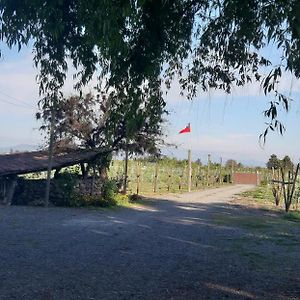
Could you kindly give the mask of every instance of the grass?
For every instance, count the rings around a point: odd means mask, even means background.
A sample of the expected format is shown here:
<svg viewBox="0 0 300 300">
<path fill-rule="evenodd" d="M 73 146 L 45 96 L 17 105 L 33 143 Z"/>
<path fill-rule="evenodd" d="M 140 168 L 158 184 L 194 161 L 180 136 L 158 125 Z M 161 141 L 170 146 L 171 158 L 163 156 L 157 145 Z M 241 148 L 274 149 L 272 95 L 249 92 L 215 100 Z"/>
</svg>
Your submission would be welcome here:
<svg viewBox="0 0 300 300">
<path fill-rule="evenodd" d="M 295 260 L 294 255 L 297 255 L 300 244 L 300 212 L 296 211 L 285 213 L 282 207 L 280 209 L 276 208 L 272 197 L 271 188 L 267 186 L 262 186 L 247 192 L 240 194 L 236 204 L 238 208 L 227 213 L 222 212 L 216 213 L 212 216 L 212 220 L 216 225 L 225 226 L 229 229 L 240 229 L 242 234 L 224 242 L 228 244 L 228 250 L 241 257 L 245 258 L 248 265 L 255 270 L 266 268 L 272 272 L 280 271 L 282 268 L 281 262 L 285 261 L 287 267 L 291 267 Z"/>
<path fill-rule="evenodd" d="M 240 227 L 253 230 L 263 229 L 270 226 L 266 221 L 266 220 L 261 217 L 257 216 L 242 216 L 222 215 L 217 214 L 213 217 L 213 221 L 218 225 L 227 226 Z"/>
<path fill-rule="evenodd" d="M 253 190 L 242 193 L 239 195 L 243 198 L 239 198 L 240 201 L 241 199 L 242 204 L 255 204 L 257 208 L 265 210 L 272 212 L 276 211 L 280 211 L 282 213 L 278 215 L 281 217 L 280 218 L 286 221 L 291 221 L 299 224 L 300 226 L 300 211 L 296 210 L 291 210 L 287 213 L 284 212 L 283 205 L 283 200 L 281 200 L 281 204 L 277 207 L 275 206 L 274 199 L 270 186 L 261 186 L 259 187 L 258 187 Z M 293 204 L 292 207 L 293 209 Z"/>
<path fill-rule="evenodd" d="M 142 204 L 149 202 L 150 201 L 145 202 L 143 197 L 140 196 L 135 194 L 131 195 L 126 195 L 119 193 L 118 193 L 114 195 L 114 205 L 112 205 L 104 207 L 92 205 L 85 207 L 94 210 L 114 210 L 120 208 L 129 208 L 133 206 L 133 205 Z"/>
<path fill-rule="evenodd" d="M 273 195 L 270 187 L 266 185 L 262 186 L 260 186 L 255 188 L 255 189 L 245 192 L 241 193 L 240 196 L 247 198 L 251 198 L 256 200 L 257 202 L 270 203 L 274 203 L 273 199 Z"/>
<path fill-rule="evenodd" d="M 300 223 L 300 212 L 298 211 L 291 211 L 283 215 L 283 217 L 284 219 L 289 221 L 298 222 Z"/>
</svg>

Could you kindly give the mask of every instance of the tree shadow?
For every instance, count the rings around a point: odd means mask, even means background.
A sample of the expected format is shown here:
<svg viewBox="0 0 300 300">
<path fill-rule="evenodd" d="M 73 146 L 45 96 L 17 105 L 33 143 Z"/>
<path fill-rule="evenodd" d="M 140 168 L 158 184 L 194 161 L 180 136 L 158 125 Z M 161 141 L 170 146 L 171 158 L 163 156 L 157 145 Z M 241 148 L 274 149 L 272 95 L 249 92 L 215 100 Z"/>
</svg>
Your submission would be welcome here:
<svg viewBox="0 0 300 300">
<path fill-rule="evenodd" d="M 4 299 L 10 295 L 18 298 L 22 293 L 37 299 L 36 295 L 42 295 L 43 290 L 51 291 L 48 299 L 70 298 L 75 293 L 78 299 L 94 298 L 99 299 L 295 299 L 299 298 L 300 274 L 299 263 L 300 227 L 292 222 L 282 219 L 281 214 L 237 204 L 219 203 L 204 203 L 192 201 L 144 198 L 140 203 L 118 210 L 102 210 L 55 208 L 7 207 L 0 210 L 0 230 L 2 263 L 0 273 L 5 289 L 0 289 L 0 294 Z M 15 279 L 22 288 L 12 293 Z M 6 274 L 8 267 L 11 271 Z"/>
</svg>

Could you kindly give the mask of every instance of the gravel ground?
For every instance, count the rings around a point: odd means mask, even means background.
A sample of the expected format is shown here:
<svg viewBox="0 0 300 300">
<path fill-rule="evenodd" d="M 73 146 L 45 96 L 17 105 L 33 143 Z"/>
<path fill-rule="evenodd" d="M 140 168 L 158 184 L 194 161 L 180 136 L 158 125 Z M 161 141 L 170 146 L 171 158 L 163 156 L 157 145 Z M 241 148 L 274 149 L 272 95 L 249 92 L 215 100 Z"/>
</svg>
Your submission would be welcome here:
<svg viewBox="0 0 300 300">
<path fill-rule="evenodd" d="M 246 186 L 232 186 L 187 194 L 165 196 L 164 199 L 145 200 L 143 205 L 135 205 L 131 207 L 113 210 L 70 209 L 64 208 L 5 207 L 0 207 L 0 299 L 161 299 L 300 299 L 300 253 L 299 226 L 292 226 L 272 213 L 231 203 L 232 196 L 252 187 Z"/>
</svg>

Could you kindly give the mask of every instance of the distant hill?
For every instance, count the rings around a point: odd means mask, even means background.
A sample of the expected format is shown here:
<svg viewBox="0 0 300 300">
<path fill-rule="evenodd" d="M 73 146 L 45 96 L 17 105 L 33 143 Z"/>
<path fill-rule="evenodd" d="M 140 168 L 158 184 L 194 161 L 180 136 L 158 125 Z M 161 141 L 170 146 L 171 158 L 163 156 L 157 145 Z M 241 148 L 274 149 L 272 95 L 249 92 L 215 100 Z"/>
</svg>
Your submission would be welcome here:
<svg viewBox="0 0 300 300">
<path fill-rule="evenodd" d="M 17 145 L 9 147 L 0 147 L 0 154 L 2 154 L 14 152 L 25 152 L 39 150 L 40 148 L 40 146 L 38 145 L 20 144 L 18 145 Z"/>
</svg>

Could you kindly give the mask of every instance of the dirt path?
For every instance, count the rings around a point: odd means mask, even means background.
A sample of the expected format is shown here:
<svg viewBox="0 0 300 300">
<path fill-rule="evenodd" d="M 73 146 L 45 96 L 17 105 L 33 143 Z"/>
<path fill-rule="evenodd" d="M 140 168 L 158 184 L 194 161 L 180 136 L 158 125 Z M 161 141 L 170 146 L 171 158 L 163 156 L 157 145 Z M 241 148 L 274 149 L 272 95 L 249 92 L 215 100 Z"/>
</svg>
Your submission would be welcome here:
<svg viewBox="0 0 300 300">
<path fill-rule="evenodd" d="M 230 204 L 233 195 L 250 188 L 249 186 L 233 186 L 192 193 L 177 195 L 168 195 L 161 199 L 148 199 L 144 205 L 136 205 L 130 208 L 106 211 L 78 209 L 15 207 L 0 207 L 0 299 L 249 299 L 296 299 L 300 298 L 299 259 L 299 231 L 291 231 L 283 224 L 275 222 L 276 218 L 266 212 Z"/>
</svg>

